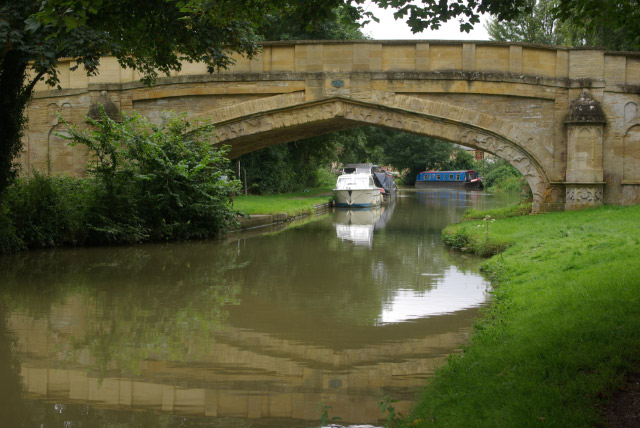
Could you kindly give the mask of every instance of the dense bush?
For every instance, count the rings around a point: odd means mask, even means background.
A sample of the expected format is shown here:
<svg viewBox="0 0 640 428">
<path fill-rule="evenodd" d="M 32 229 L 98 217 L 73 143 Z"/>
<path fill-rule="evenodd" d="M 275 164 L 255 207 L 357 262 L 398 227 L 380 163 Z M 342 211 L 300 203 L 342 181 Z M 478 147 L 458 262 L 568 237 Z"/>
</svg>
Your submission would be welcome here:
<svg viewBox="0 0 640 428">
<path fill-rule="evenodd" d="M 93 242 L 135 242 L 147 239 L 182 239 L 216 236 L 234 221 L 229 202 L 231 195 L 238 190 L 238 183 L 227 179 L 230 173 L 228 160 L 225 156 L 227 150 L 214 147 L 211 143 L 214 139 L 214 128 L 206 123 L 192 123 L 183 115 L 167 116 L 165 125 L 157 126 L 135 113 L 120 125 L 104 115 L 102 121 L 93 123 L 95 129 L 90 132 L 70 131 L 72 143 L 86 145 L 94 156 L 94 162 L 90 163 L 88 174 L 95 184 L 93 207 L 89 221 Z"/>
<path fill-rule="evenodd" d="M 157 126 L 137 115 L 125 118 L 124 123 L 117 123 L 105 116 L 98 122 L 93 122 L 93 130 L 69 129 L 71 144 L 82 144 L 88 146 L 90 158 L 86 179 L 43 176 L 35 172 L 32 178 L 19 180 L 7 190 L 0 211 L 0 251 L 8 251 L 28 247 L 42 247 L 84 243 L 93 244 L 142 242 L 146 240 L 204 238 L 218 235 L 235 222 L 230 203 L 231 194 L 238 191 L 238 182 L 227 179 L 230 173 L 225 150 L 212 146 L 213 128 L 205 123 L 190 123 L 184 115 L 169 116 L 163 126 Z"/>
<path fill-rule="evenodd" d="M 86 183 L 82 180 L 76 180 L 66 177 L 49 177 L 35 172 L 31 179 L 21 179 L 8 189 L 6 199 L 16 236 L 24 246 L 33 247 L 40 247 L 57 246 L 85 241 L 86 236 L 86 227 L 84 223 L 87 212 L 86 199 L 87 192 Z"/>
<path fill-rule="evenodd" d="M 531 192 L 526 180 L 519 171 L 505 160 L 501 159 L 496 159 L 491 162 L 487 161 L 482 165 L 478 165 L 478 170 L 483 177 L 485 188 L 492 190 L 501 192 L 516 193 L 527 195 Z"/>
</svg>

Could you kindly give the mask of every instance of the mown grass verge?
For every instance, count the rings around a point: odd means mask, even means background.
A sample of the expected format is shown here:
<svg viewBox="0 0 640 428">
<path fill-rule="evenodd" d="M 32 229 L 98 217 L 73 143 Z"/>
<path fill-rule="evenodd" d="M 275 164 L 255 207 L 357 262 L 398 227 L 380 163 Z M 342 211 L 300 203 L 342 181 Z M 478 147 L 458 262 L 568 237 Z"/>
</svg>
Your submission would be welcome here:
<svg viewBox="0 0 640 428">
<path fill-rule="evenodd" d="M 598 406 L 606 401 L 621 383 L 626 372 L 636 369 L 640 363 L 640 230 L 640 207 L 606 207 L 590 210 L 508 218 L 491 224 L 487 241 L 483 221 L 467 222 L 448 227 L 442 234 L 447 241 L 464 240 L 467 248 L 477 249 L 492 242 L 507 243 L 508 249 L 484 262 L 483 268 L 490 276 L 494 285 L 492 303 L 475 326 L 471 342 L 460 355 L 452 356 L 420 395 L 418 403 L 405 423 L 409 426 L 483 427 L 595 427 L 601 422 Z"/>
<path fill-rule="evenodd" d="M 468 220 L 481 219 L 488 215 L 495 219 L 504 218 L 515 217 L 529 214 L 531 211 L 531 202 L 523 202 L 519 204 L 511 206 L 486 210 L 477 210 L 473 208 L 467 209 L 463 214 L 462 220 Z"/>
<path fill-rule="evenodd" d="M 233 209 L 244 215 L 261 214 L 274 214 L 285 213 L 289 215 L 296 215 L 308 212 L 313 212 L 315 205 L 326 203 L 332 199 L 332 187 L 317 187 L 298 192 L 274 195 L 259 195 L 235 196 L 233 203 Z"/>
</svg>

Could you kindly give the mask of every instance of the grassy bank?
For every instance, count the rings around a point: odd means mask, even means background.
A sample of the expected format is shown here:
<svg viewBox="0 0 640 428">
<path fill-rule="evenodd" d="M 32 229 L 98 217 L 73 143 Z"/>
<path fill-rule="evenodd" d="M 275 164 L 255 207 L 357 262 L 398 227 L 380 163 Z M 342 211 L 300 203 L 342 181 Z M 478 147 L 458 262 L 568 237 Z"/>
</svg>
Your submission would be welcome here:
<svg viewBox="0 0 640 428">
<path fill-rule="evenodd" d="M 484 263 L 484 269 L 492 278 L 494 285 L 492 305 L 477 323 L 471 342 L 461 355 L 452 357 L 423 391 L 408 423 L 418 426 L 477 427 L 596 427 L 600 421 L 598 409 L 621 383 L 626 372 L 636 369 L 640 363 L 640 234 L 640 207 L 605 207 L 591 210 L 509 218 L 490 223 L 487 240 L 485 221 L 473 221 L 451 226 L 444 231 L 443 238 L 457 247 L 476 252 L 486 247 L 503 246 L 505 250 Z"/>
<path fill-rule="evenodd" d="M 463 220 L 478 220 L 483 218 L 488 215 L 491 217 L 496 219 L 503 218 L 515 217 L 529 214 L 531 211 L 531 202 L 522 202 L 521 204 L 505 207 L 481 211 L 471 208 L 465 211 L 463 215 Z"/>
<path fill-rule="evenodd" d="M 324 204 L 332 199 L 332 187 L 317 187 L 298 192 L 274 195 L 259 195 L 235 196 L 233 203 L 233 209 L 245 215 L 258 214 L 272 214 L 285 213 L 289 215 L 295 215 L 307 212 L 312 212 L 315 205 Z"/>
</svg>

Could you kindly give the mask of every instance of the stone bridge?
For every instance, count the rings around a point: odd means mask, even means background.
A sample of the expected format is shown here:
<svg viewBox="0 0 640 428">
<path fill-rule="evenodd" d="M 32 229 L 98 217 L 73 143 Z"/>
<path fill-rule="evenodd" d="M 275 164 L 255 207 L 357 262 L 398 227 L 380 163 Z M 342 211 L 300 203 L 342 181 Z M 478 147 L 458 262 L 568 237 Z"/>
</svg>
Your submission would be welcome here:
<svg viewBox="0 0 640 428">
<path fill-rule="evenodd" d="M 211 117 L 217 126 L 217 142 L 231 145 L 231 158 L 270 145 L 366 125 L 414 133 L 477 148 L 508 160 L 525 176 L 533 192 L 534 210 L 572 209 L 604 203 L 627 204 L 640 203 L 640 53 L 634 53 L 493 42 L 422 41 L 367 41 L 343 42 L 265 42 L 263 52 L 251 60 L 239 56 L 231 69 L 208 75 L 203 64 L 185 64 L 180 72 L 159 80 L 153 88 L 142 85 L 135 71 L 121 68 L 114 58 L 102 58 L 99 75 L 87 77 L 82 69 L 71 71 L 72 59 L 60 62 L 61 89 L 52 90 L 41 83 L 29 108 L 22 163 L 27 170 L 38 169 L 54 173 L 83 174 L 86 156 L 79 147 L 71 148 L 55 133 L 65 131 L 56 113 L 73 123 L 84 123 L 86 115 L 101 101 L 116 118 L 120 111 L 134 111 L 160 122 L 163 110 L 186 111 L 195 116 Z"/>
</svg>

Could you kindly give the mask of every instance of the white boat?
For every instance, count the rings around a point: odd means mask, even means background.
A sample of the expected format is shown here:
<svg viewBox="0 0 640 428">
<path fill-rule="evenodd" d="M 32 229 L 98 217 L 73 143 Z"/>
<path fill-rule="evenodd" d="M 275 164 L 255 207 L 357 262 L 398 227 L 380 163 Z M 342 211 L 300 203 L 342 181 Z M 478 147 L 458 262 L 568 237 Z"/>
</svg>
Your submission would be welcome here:
<svg viewBox="0 0 640 428">
<path fill-rule="evenodd" d="M 356 172 L 342 175 L 338 177 L 336 188 L 334 189 L 335 203 L 337 207 L 373 207 L 378 206 L 382 203 L 383 197 L 379 188 L 375 185 L 373 175 L 369 172 L 362 172 L 358 171 Z"/>
</svg>

